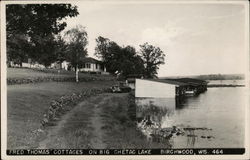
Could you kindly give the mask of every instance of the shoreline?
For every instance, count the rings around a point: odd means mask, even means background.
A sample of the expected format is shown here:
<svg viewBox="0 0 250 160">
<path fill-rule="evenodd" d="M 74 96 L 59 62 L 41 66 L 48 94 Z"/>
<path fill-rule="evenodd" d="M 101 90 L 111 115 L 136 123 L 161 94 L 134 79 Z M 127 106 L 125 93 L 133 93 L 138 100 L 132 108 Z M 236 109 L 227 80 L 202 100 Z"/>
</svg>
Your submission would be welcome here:
<svg viewBox="0 0 250 160">
<path fill-rule="evenodd" d="M 225 84 L 221 85 L 222 84 L 213 84 L 211 85 L 207 85 L 207 88 L 214 88 L 227 87 L 245 87 L 245 85 L 234 85 L 228 84 L 230 85 Z"/>
</svg>

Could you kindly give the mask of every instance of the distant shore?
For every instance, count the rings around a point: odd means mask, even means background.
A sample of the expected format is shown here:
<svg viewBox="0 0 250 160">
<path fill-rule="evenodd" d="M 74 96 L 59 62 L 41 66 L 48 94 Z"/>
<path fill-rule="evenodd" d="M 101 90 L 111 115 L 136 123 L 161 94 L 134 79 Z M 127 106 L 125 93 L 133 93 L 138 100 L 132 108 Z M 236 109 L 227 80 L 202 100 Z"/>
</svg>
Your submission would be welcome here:
<svg viewBox="0 0 250 160">
<path fill-rule="evenodd" d="M 207 85 L 208 88 L 223 87 L 245 87 L 245 85 L 240 85 L 226 84 L 210 84 L 212 85 Z"/>
</svg>

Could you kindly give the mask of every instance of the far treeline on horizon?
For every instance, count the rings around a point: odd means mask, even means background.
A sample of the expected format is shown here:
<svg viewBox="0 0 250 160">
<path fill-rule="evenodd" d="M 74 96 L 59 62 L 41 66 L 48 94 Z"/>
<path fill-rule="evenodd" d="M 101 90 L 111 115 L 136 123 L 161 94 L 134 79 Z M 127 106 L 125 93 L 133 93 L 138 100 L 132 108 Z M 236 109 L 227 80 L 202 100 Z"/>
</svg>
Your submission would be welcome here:
<svg viewBox="0 0 250 160">
<path fill-rule="evenodd" d="M 86 65 L 85 58 L 89 56 L 88 49 L 89 40 L 88 33 L 84 25 L 80 24 L 66 31 L 67 25 L 66 19 L 77 17 L 80 13 L 77 5 L 67 4 L 8 4 L 6 7 L 6 20 L 7 42 L 7 63 L 9 67 L 17 66 L 22 67 L 22 63 L 37 64 L 45 68 L 51 68 L 53 63 L 61 64 L 66 61 L 68 65 L 66 69 L 77 72 L 80 68 L 84 68 Z M 167 64 L 166 55 L 171 53 L 166 53 L 159 47 L 151 44 L 146 41 L 139 46 L 139 51 L 136 47 L 129 45 L 121 45 L 107 37 L 99 36 L 94 39 L 96 43 L 94 56 L 98 58 L 98 61 L 105 70 L 111 74 L 119 75 L 125 78 L 130 75 L 140 75 L 145 78 L 158 78 L 158 71 L 161 65 Z M 190 76 L 190 77 L 207 80 L 238 79 L 244 79 L 244 75 L 238 74 L 236 75 L 212 74 L 210 75 Z M 84 19 L 82 23 L 84 24 Z"/>
<path fill-rule="evenodd" d="M 245 75 L 243 74 L 211 74 L 207 75 L 198 75 L 182 76 L 176 76 L 162 77 L 158 77 L 162 79 L 167 78 L 183 78 L 187 77 L 196 79 L 205 80 L 241 80 L 245 79 Z"/>
</svg>

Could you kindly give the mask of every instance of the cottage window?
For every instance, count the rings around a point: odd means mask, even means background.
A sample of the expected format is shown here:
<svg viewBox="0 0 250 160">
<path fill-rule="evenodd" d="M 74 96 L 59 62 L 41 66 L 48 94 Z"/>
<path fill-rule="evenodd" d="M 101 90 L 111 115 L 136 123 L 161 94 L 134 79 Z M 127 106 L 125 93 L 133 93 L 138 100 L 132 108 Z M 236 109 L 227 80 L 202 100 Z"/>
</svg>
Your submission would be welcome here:
<svg viewBox="0 0 250 160">
<path fill-rule="evenodd" d="M 96 64 L 96 69 L 98 69 L 98 64 Z"/>
<path fill-rule="evenodd" d="M 91 68 L 91 64 L 90 63 L 86 63 L 85 66 L 85 68 Z"/>
</svg>

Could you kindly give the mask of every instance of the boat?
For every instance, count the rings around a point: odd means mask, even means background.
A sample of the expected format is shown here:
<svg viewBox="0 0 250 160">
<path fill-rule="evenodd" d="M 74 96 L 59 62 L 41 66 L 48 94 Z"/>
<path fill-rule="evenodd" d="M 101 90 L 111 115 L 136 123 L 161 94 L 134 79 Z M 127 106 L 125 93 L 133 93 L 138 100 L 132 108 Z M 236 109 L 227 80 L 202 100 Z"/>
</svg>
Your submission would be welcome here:
<svg viewBox="0 0 250 160">
<path fill-rule="evenodd" d="M 190 95 L 191 96 L 196 94 L 196 91 L 194 90 L 187 90 L 186 92 L 185 90 L 185 95 Z"/>
</svg>

